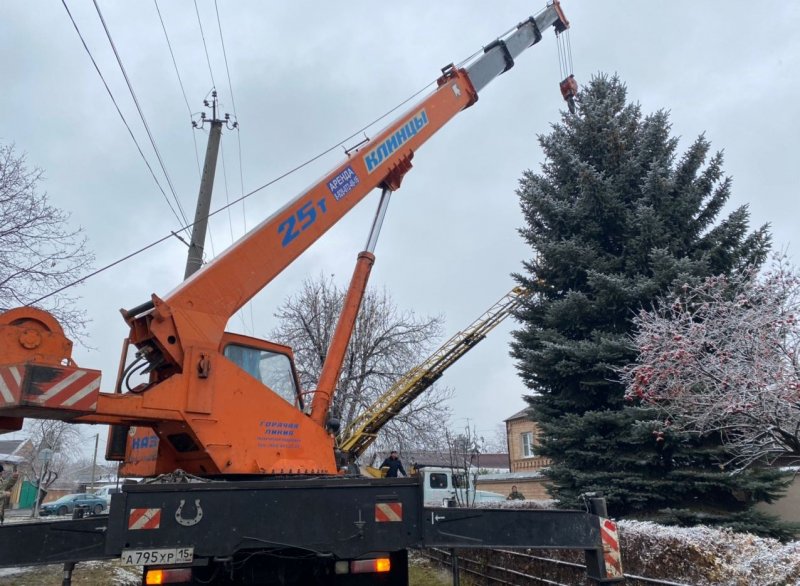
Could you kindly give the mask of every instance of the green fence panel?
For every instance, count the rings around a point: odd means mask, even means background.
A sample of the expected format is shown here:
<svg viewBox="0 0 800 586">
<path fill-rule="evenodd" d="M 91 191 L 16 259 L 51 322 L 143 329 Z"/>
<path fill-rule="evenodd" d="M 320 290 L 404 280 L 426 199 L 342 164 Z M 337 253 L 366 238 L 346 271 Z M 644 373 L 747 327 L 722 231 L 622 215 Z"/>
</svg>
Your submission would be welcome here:
<svg viewBox="0 0 800 586">
<path fill-rule="evenodd" d="M 19 505 L 18 503 L 19 508 L 33 508 L 36 497 L 36 488 L 30 481 L 24 480 L 20 492 Z"/>
</svg>

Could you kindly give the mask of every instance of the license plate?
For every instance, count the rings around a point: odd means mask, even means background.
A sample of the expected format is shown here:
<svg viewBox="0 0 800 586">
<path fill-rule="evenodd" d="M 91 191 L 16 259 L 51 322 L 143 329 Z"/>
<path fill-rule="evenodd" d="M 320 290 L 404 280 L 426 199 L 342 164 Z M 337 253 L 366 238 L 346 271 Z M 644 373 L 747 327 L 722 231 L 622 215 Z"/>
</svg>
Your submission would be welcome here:
<svg viewBox="0 0 800 586">
<path fill-rule="evenodd" d="M 154 566 L 192 563 L 194 547 L 182 547 L 180 548 L 136 549 L 123 550 L 121 556 L 121 563 L 124 565 L 141 566 Z"/>
</svg>

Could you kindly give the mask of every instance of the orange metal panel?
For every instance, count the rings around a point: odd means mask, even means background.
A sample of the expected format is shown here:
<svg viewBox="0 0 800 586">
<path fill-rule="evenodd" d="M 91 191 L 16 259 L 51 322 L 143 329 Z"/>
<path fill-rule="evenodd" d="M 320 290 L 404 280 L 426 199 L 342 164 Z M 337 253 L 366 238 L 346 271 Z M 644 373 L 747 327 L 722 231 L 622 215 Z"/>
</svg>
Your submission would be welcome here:
<svg viewBox="0 0 800 586">
<path fill-rule="evenodd" d="M 186 412 L 194 414 L 209 414 L 213 411 L 214 390 L 209 377 L 210 373 L 211 363 L 209 358 L 210 352 L 201 349 L 191 348 L 188 353 L 186 360 L 189 365 L 194 364 L 193 373 L 194 375 L 189 378 L 190 383 L 187 391 L 186 404 Z"/>
<path fill-rule="evenodd" d="M 207 379 L 199 379 L 194 371 L 174 375 L 143 393 L 99 394 L 97 414 L 79 418 L 78 422 L 115 423 L 150 426 L 158 438 L 157 469 L 161 471 L 163 462 L 191 473 L 204 475 L 249 473 L 254 474 L 337 473 L 333 452 L 333 438 L 301 411 L 219 353 L 208 353 L 211 366 Z M 193 386 L 201 382 L 214 390 L 208 414 L 192 413 L 186 408 Z M 132 442 L 147 432 L 137 430 L 128 444 L 125 473 L 137 475 L 132 471 L 150 468 L 141 452 L 133 454 Z"/>
<path fill-rule="evenodd" d="M 22 307 L 9 310 L 0 314 L 0 346 L 2 353 L 0 364 L 16 364 L 28 362 L 57 365 L 71 362 L 72 342 L 66 338 L 62 328 L 54 317 L 45 311 L 30 307 Z"/>
<path fill-rule="evenodd" d="M 166 454 L 160 453 L 160 440 L 152 428 L 144 426 L 132 426 L 129 431 L 126 443 L 125 460 L 120 465 L 120 475 L 128 477 L 150 477 L 159 474 L 158 466 L 167 463 Z"/>
</svg>

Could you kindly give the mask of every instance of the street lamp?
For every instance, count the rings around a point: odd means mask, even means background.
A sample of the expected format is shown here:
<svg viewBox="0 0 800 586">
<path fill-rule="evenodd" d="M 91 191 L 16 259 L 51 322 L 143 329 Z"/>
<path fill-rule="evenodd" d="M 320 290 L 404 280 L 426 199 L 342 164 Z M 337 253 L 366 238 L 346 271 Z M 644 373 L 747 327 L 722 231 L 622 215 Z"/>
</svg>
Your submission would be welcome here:
<svg viewBox="0 0 800 586">
<path fill-rule="evenodd" d="M 44 448 L 38 452 L 37 459 L 41 464 L 37 487 L 37 491 L 34 508 L 34 516 L 39 517 L 39 509 L 42 492 L 42 486 L 45 469 L 52 458 L 54 451 L 48 448 Z"/>
<path fill-rule="evenodd" d="M 95 436 L 95 441 L 93 461 L 92 464 L 91 487 L 90 491 L 94 493 L 95 487 L 96 467 L 98 446 L 99 440 L 99 432 Z"/>
</svg>

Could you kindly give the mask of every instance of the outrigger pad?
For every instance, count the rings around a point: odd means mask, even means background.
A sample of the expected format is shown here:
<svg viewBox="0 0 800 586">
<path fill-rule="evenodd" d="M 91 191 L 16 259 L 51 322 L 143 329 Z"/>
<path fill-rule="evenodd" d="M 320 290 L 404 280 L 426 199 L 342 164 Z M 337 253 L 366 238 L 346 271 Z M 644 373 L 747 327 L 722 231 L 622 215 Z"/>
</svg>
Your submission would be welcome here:
<svg viewBox="0 0 800 586">
<path fill-rule="evenodd" d="M 66 420 L 95 412 L 100 388 L 101 371 L 69 366 L 56 366 L 31 363 L 0 366 L 0 419 L 16 417 L 27 417 Z"/>
</svg>

